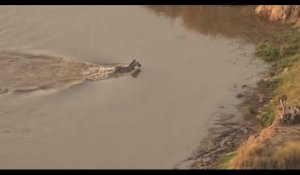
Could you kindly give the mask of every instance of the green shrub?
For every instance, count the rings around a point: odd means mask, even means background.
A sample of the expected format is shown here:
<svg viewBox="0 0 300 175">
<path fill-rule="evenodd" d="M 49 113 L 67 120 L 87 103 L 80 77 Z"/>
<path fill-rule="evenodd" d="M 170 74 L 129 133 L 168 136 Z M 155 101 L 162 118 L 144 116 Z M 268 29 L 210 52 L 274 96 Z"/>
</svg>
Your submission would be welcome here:
<svg viewBox="0 0 300 175">
<path fill-rule="evenodd" d="M 279 55 L 279 50 L 277 49 L 276 48 L 272 43 L 266 40 L 257 45 L 256 50 L 256 52 L 255 52 L 258 57 L 262 57 L 266 62 L 270 62 L 274 61 L 278 59 L 280 54 Z"/>
</svg>

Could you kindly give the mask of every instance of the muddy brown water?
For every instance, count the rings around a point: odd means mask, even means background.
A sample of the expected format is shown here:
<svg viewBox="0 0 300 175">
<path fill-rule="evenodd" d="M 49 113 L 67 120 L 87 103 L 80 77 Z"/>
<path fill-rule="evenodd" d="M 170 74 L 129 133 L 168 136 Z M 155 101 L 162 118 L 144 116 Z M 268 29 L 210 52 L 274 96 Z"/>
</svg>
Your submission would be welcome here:
<svg viewBox="0 0 300 175">
<path fill-rule="evenodd" d="M 228 7 L 212 7 L 199 15 L 194 7 L 183 7 L 187 15 L 172 15 L 179 7 L 111 6 L 0 6 L 0 127 L 0 168 L 173 168 L 175 164 L 188 157 L 208 133 L 208 129 L 214 124 L 214 115 L 216 111 L 239 113 L 234 106 L 240 102 L 235 96 L 242 85 L 254 86 L 266 67 L 263 62 L 254 57 L 254 44 L 241 42 L 240 35 L 247 26 L 236 21 L 239 25 L 229 22 L 237 19 L 228 16 Z M 142 65 L 142 70 L 136 78 L 129 76 L 96 81 L 86 81 L 82 74 L 82 64 L 87 62 L 99 64 L 128 63 L 133 59 L 137 59 Z M 236 6 L 237 17 L 250 17 L 249 25 L 256 21 L 252 14 Z M 216 25 L 205 24 L 215 21 L 201 21 L 200 19 L 211 19 L 228 20 L 228 26 L 224 21 L 219 29 Z M 211 30 L 216 32 L 202 32 Z"/>
</svg>

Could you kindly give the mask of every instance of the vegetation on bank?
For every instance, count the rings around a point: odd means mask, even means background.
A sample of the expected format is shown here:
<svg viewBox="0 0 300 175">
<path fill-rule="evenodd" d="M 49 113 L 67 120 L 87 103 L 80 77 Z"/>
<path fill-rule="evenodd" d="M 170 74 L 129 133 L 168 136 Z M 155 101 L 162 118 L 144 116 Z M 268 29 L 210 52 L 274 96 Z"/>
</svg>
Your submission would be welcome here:
<svg viewBox="0 0 300 175">
<path fill-rule="evenodd" d="M 263 127 L 266 128 L 272 125 L 277 112 L 279 108 L 279 99 L 285 96 L 288 98 L 289 103 L 295 106 L 300 106 L 300 39 L 299 41 L 300 34 L 295 30 L 292 30 L 274 34 L 273 38 L 263 39 L 256 47 L 256 55 L 264 60 L 272 66 L 270 79 L 265 82 L 268 90 L 269 101 L 257 112 L 258 110 L 251 107 L 247 108 L 249 113 L 262 115 L 259 119 Z M 240 146 L 236 152 L 224 155 L 217 163 L 216 168 L 222 169 L 235 168 L 249 169 L 254 168 L 268 168 L 273 169 L 300 168 L 300 142 L 297 140 L 291 141 L 277 145 L 267 142 L 262 143 L 252 140 L 253 141 L 248 141 Z"/>
<path fill-rule="evenodd" d="M 231 160 L 236 156 L 236 152 L 231 152 L 226 154 L 222 157 L 221 157 L 217 163 L 216 167 L 214 168 L 219 169 L 230 169 L 231 167 L 230 162 L 231 164 Z"/>
<path fill-rule="evenodd" d="M 286 32 L 280 33 L 273 40 L 264 40 L 256 46 L 256 55 L 264 59 L 264 60 L 272 65 L 273 76 L 267 85 L 271 94 L 269 94 L 271 99 L 267 105 L 262 109 L 262 113 L 261 122 L 264 127 L 270 126 L 274 119 L 276 113 L 279 100 L 282 96 L 287 96 L 289 101 L 294 104 L 299 104 L 300 86 L 299 82 L 300 72 L 299 65 L 298 61 L 300 57 L 300 43 L 299 38 L 300 34 L 296 31 L 290 31 Z"/>
<path fill-rule="evenodd" d="M 250 169 L 291 169 L 300 168 L 300 142 L 290 142 L 281 146 L 277 147 L 266 143 L 256 142 L 254 142 L 242 145 L 237 152 L 239 152 L 234 158 L 227 162 L 228 165 L 227 168 Z"/>
</svg>

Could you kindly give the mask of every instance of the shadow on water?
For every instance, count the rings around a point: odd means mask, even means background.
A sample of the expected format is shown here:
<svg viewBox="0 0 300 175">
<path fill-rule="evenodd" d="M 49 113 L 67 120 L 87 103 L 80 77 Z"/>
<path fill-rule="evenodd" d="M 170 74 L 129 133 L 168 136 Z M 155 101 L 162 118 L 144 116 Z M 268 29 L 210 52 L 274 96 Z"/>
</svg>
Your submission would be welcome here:
<svg viewBox="0 0 300 175">
<path fill-rule="evenodd" d="M 139 70 L 134 71 L 131 75 L 133 78 L 137 78 L 141 71 L 141 69 L 137 69 Z"/>
<path fill-rule="evenodd" d="M 271 37 L 272 32 L 282 30 L 285 26 L 279 24 L 275 24 L 264 19 L 257 17 L 254 13 L 256 6 L 238 6 L 240 5 L 232 6 L 226 6 L 198 5 L 193 6 L 147 6 L 148 9 L 156 14 L 165 16 L 173 20 L 178 18 L 182 19 L 184 25 L 189 29 L 199 32 L 203 34 L 208 35 L 215 37 L 220 36 L 236 39 L 242 39 L 252 43 L 256 43 L 261 40 L 262 36 L 267 37 Z"/>
</svg>

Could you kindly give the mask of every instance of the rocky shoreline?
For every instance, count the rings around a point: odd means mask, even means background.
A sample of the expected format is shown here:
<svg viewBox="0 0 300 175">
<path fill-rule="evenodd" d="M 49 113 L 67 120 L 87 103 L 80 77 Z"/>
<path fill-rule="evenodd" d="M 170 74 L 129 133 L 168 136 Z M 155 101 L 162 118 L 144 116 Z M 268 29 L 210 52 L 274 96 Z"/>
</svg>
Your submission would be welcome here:
<svg viewBox="0 0 300 175">
<path fill-rule="evenodd" d="M 233 152 L 244 142 L 252 135 L 262 130 L 258 120 L 255 119 L 256 112 L 250 112 L 249 109 L 244 109 L 251 104 L 251 107 L 258 109 L 264 106 L 269 98 L 270 94 L 268 92 L 267 79 L 272 71 L 268 71 L 264 79 L 257 83 L 257 87 L 253 89 L 247 89 L 247 91 L 243 93 L 238 93 L 235 98 L 244 98 L 243 102 L 237 106 L 237 107 L 244 117 L 238 121 L 231 121 L 235 114 L 221 114 L 219 120 L 215 123 L 215 127 L 210 129 L 210 134 L 201 142 L 199 147 L 186 159 L 179 163 L 174 167 L 177 169 L 215 169 L 221 157 L 225 155 Z M 248 87 L 247 85 L 243 85 L 242 88 Z"/>
</svg>

